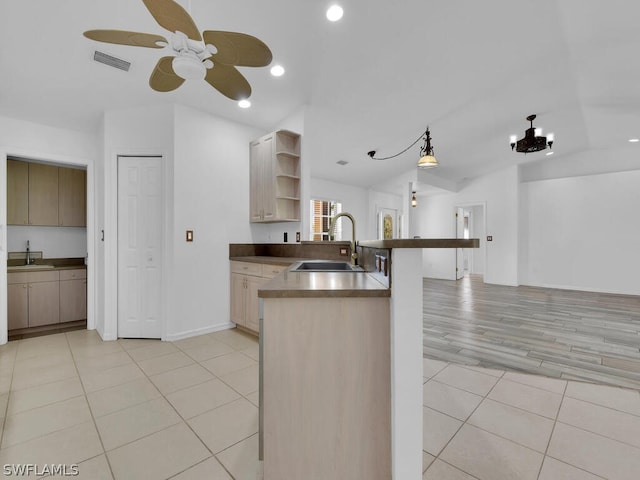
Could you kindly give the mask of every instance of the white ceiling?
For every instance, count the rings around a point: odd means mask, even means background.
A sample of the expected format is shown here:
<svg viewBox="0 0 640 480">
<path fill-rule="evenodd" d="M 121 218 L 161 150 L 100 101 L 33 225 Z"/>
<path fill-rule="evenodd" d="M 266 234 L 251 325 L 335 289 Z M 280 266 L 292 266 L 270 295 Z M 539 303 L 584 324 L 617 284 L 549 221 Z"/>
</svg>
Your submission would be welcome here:
<svg viewBox="0 0 640 480">
<path fill-rule="evenodd" d="M 121 29 L 168 35 L 149 14 L 141 0 L 0 0 L 0 115 L 81 130 L 96 131 L 104 110 L 171 102 L 182 104 L 267 131 L 277 126 L 279 121 L 307 104 L 306 127 L 318 133 L 310 160 L 313 176 L 365 187 L 414 168 L 419 146 L 394 160 L 373 163 L 365 152 L 377 149 L 379 157 L 395 154 L 415 140 L 428 124 L 441 166 L 431 174 L 454 184 L 515 163 L 557 160 L 586 150 L 628 147 L 628 138 L 640 136 L 640 30 L 640 3 L 627 0 L 495 0 L 486 3 L 474 0 L 426 1 L 339 0 L 346 12 L 342 20 L 334 24 L 324 18 L 327 1 L 297 0 L 178 0 L 191 14 L 201 30 L 227 30 L 248 33 L 261 39 L 273 50 L 274 61 L 286 67 L 285 77 L 273 78 L 267 68 L 240 68 L 253 87 L 252 108 L 244 110 L 203 82 L 188 82 L 172 93 L 157 93 L 148 87 L 148 76 L 164 51 L 98 43 L 81 36 L 87 29 Z M 539 114 L 535 124 L 556 135 L 555 156 L 547 158 L 543 152 L 526 156 L 510 152 L 509 134 L 522 136 L 528 125 L 524 117 L 532 113 Z M 92 61 L 95 49 L 133 62 L 128 73 Z M 335 164 L 339 159 L 351 162 L 343 168 Z"/>
</svg>

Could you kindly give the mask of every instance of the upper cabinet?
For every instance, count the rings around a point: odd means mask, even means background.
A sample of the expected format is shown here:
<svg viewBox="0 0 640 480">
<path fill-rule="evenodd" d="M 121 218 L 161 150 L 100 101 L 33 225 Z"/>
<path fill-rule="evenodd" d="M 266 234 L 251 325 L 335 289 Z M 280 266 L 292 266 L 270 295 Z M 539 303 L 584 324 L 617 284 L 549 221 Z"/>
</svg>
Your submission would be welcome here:
<svg viewBox="0 0 640 480">
<path fill-rule="evenodd" d="M 28 204 L 29 214 L 29 225 L 58 226 L 58 167 L 43 164 L 29 163 L 29 200 Z"/>
<path fill-rule="evenodd" d="M 15 160 L 7 160 L 7 224 L 12 225 L 64 226 L 86 226 L 86 170 L 67 168 Z"/>
<path fill-rule="evenodd" d="M 250 143 L 250 222 L 283 222 L 300 220 L 300 135 L 286 130 L 280 130 Z"/>
<path fill-rule="evenodd" d="M 59 209 L 58 216 L 60 226 L 86 226 L 86 170 L 63 168 L 59 168 L 59 188 L 58 205 Z"/>
<path fill-rule="evenodd" d="M 11 160 L 7 160 L 7 223 L 13 225 L 28 225 L 29 221 L 28 203 L 29 199 L 29 176 L 28 163 L 20 161 Z"/>
</svg>

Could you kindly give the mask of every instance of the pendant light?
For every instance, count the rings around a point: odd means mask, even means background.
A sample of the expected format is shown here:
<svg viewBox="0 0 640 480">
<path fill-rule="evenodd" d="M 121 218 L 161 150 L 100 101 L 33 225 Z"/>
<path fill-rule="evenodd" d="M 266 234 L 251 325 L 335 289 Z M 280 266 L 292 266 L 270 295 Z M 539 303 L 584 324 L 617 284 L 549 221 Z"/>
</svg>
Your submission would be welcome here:
<svg viewBox="0 0 640 480">
<path fill-rule="evenodd" d="M 431 138 L 429 128 L 427 127 L 426 131 L 422 134 L 409 146 L 397 154 L 386 157 L 375 157 L 377 151 L 372 150 L 367 153 L 370 158 L 374 160 L 386 160 L 395 158 L 404 153 L 417 144 L 420 140 L 424 140 L 424 143 L 420 150 L 420 157 L 417 164 L 417 167 L 423 169 L 432 168 L 440 165 L 435 157 L 433 148 L 431 144 Z"/>
</svg>

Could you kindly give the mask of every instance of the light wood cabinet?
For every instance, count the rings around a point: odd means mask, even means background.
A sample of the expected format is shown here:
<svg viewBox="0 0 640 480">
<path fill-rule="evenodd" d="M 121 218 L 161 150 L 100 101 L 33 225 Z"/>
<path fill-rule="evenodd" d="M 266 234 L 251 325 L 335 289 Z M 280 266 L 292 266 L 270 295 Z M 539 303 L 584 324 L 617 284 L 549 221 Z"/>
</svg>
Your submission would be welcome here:
<svg viewBox="0 0 640 480">
<path fill-rule="evenodd" d="M 58 167 L 43 164 L 29 163 L 29 193 L 28 197 L 29 225 L 58 226 Z"/>
<path fill-rule="evenodd" d="M 20 329 L 28 327 L 28 284 L 24 283 L 19 283 L 17 284 L 11 284 L 7 285 L 8 315 L 8 330 Z"/>
<path fill-rule="evenodd" d="M 257 334 L 259 330 L 260 306 L 258 295 L 258 289 L 281 271 L 288 267 L 282 266 L 245 262 L 231 261 L 230 270 L 230 319 L 234 323 Z"/>
<path fill-rule="evenodd" d="M 60 322 L 59 301 L 59 271 L 44 271 L 42 272 L 29 272 L 7 273 L 8 284 L 7 288 L 8 294 L 8 330 L 53 324 Z"/>
<path fill-rule="evenodd" d="M 29 176 L 28 163 L 14 160 L 7 160 L 7 224 L 14 225 L 27 225 L 29 221 L 28 203 L 29 199 L 28 195 L 29 189 Z"/>
<path fill-rule="evenodd" d="M 59 178 L 59 190 L 58 201 L 59 207 L 58 218 L 60 226 L 71 226 L 75 227 L 82 226 L 86 226 L 86 171 L 78 169 L 64 168 L 59 168 L 58 172 Z"/>
<path fill-rule="evenodd" d="M 61 226 L 86 227 L 86 171 L 81 169 L 61 167 L 17 160 L 7 160 L 7 225 Z"/>
<path fill-rule="evenodd" d="M 277 222 L 300 221 L 300 135 L 286 130 L 280 130 L 250 143 L 250 222 Z"/>
<path fill-rule="evenodd" d="M 60 286 L 59 281 L 48 281 L 44 282 L 30 283 L 28 297 L 29 321 L 29 327 L 55 324 L 60 322 L 59 301 L 59 296 Z"/>
<path fill-rule="evenodd" d="M 60 323 L 87 319 L 86 269 L 79 269 L 77 270 L 64 270 L 60 271 L 60 292 L 59 296 L 60 312 Z"/>
</svg>

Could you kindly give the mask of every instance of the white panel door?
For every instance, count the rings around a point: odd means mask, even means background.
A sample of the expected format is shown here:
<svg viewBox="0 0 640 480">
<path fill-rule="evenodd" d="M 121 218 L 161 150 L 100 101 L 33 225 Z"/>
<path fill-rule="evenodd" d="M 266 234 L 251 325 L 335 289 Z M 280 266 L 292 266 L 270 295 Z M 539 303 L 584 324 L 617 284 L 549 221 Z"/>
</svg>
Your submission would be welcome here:
<svg viewBox="0 0 640 480">
<path fill-rule="evenodd" d="M 161 157 L 118 157 L 118 338 L 161 338 L 162 330 L 161 306 L 162 262 L 162 172 Z"/>
</svg>

